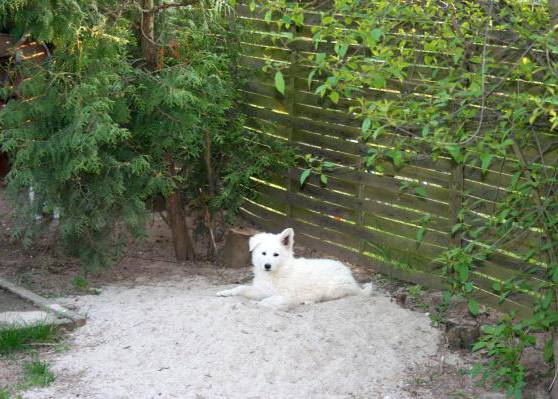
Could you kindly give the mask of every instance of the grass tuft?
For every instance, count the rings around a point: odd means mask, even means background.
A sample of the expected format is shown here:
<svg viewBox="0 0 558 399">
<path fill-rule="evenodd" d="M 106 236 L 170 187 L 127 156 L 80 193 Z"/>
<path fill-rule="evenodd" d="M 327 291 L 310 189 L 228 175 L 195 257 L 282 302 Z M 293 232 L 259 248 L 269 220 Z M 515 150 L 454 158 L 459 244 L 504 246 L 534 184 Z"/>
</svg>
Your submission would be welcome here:
<svg viewBox="0 0 558 399">
<path fill-rule="evenodd" d="M 56 341 L 59 335 L 59 329 L 55 326 L 44 323 L 41 323 L 30 326 L 20 326 L 16 325 L 4 326 L 0 326 L 0 355 L 7 355 L 15 352 L 29 349 L 34 344 L 52 343 Z"/>
<path fill-rule="evenodd" d="M 86 290 L 89 286 L 89 281 L 83 277 L 81 276 L 77 276 L 72 280 L 72 284 L 77 288 L 82 290 Z"/>
<path fill-rule="evenodd" d="M 13 394 L 10 394 L 10 390 L 6 387 L 2 388 L 0 388 L 0 399 L 22 399 L 21 395 L 14 396 Z"/>
<path fill-rule="evenodd" d="M 32 360 L 34 361 L 24 363 L 23 367 L 24 375 L 24 387 L 40 386 L 42 387 L 51 384 L 55 380 L 55 376 L 50 370 L 49 364 L 45 362 L 40 361 L 39 359 Z"/>
</svg>

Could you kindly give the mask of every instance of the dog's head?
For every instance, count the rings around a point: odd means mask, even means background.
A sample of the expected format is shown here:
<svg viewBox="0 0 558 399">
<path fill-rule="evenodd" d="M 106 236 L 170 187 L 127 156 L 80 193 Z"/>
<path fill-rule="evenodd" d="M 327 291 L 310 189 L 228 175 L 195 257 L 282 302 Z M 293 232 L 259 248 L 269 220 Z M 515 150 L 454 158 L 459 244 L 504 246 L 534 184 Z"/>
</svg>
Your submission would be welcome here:
<svg viewBox="0 0 558 399">
<path fill-rule="evenodd" d="M 269 272 L 275 272 L 287 261 L 293 257 L 294 231 L 292 228 L 288 228 L 279 234 L 263 233 L 257 234 L 250 238 L 249 243 L 249 248 L 252 253 L 252 260 L 254 267 L 258 270 Z"/>
</svg>

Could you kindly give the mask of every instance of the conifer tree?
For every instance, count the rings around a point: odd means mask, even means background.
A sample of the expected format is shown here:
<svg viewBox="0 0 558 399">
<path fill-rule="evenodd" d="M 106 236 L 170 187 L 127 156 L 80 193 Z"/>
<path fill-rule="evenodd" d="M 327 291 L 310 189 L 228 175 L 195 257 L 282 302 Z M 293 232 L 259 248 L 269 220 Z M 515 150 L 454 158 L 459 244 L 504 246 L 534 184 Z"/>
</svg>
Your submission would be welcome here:
<svg viewBox="0 0 558 399">
<path fill-rule="evenodd" d="M 289 158 L 289 153 L 274 142 L 263 143 L 267 151 L 255 151 L 255 145 L 242 128 L 242 119 L 237 109 L 237 78 L 234 67 L 235 55 L 223 3 L 172 3 L 148 0 L 127 1 L 107 0 L 0 0 L 0 29 L 18 38 L 27 35 L 51 48 L 49 59 L 37 65 L 29 62 L 10 68 L 10 74 L 21 73 L 28 78 L 16 89 L 2 88 L 2 96 L 10 101 L 0 113 L 0 143 L 12 159 L 12 170 L 8 178 L 8 191 L 17 208 L 22 228 L 20 235 L 27 241 L 41 226 L 32 215 L 58 209 L 60 214 L 58 233 L 64 246 L 88 267 L 108 264 L 132 235 L 141 237 L 148 212 L 147 202 L 160 194 L 166 199 L 167 219 L 172 231 L 176 255 L 180 261 L 194 258 L 191 230 L 186 223 L 187 205 L 194 203 L 208 205 L 212 211 L 221 208 L 234 210 L 248 190 L 251 176 L 273 168 Z M 31 204 L 24 195 L 32 186 L 36 199 Z"/>
</svg>

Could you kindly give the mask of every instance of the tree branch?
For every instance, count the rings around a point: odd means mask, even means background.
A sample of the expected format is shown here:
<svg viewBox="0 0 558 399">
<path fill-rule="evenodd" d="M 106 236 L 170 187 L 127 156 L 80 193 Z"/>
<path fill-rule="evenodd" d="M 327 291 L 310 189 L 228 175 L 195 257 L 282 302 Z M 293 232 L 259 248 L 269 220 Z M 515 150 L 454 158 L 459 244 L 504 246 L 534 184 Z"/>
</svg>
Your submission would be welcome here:
<svg viewBox="0 0 558 399">
<path fill-rule="evenodd" d="M 195 4 L 199 2 L 199 0 L 189 0 L 191 1 L 187 1 L 180 3 L 164 3 L 158 6 L 153 7 L 147 10 L 142 10 L 143 12 L 153 14 L 158 12 L 161 11 L 172 8 L 179 8 L 188 7 Z"/>
</svg>

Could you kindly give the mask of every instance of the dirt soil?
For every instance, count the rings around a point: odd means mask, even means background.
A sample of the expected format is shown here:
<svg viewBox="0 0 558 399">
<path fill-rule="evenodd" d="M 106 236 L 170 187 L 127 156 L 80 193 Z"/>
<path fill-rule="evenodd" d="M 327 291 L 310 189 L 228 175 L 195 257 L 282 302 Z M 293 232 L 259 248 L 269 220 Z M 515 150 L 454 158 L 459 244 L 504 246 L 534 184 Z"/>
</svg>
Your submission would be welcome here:
<svg viewBox="0 0 558 399">
<path fill-rule="evenodd" d="M 57 378 L 51 387 L 24 393 L 23 398 L 97 398 L 102 399 L 137 398 L 392 398 L 504 398 L 477 385 L 468 376 L 467 371 L 476 359 L 465 351 L 449 351 L 443 331 L 432 327 L 426 309 L 419 307 L 404 308 L 398 302 L 398 290 L 405 285 L 372 273 L 366 268 L 353 267 L 359 281 L 374 281 L 376 288 L 372 297 L 354 297 L 298 308 L 288 312 L 268 311 L 240 298 L 218 298 L 213 295 L 226 286 L 248 282 L 251 277 L 249 269 L 236 270 L 219 268 L 209 263 L 178 264 L 172 260 L 172 247 L 166 226 L 160 219 L 154 217 L 146 242 L 132 245 L 126 256 L 115 266 L 93 275 L 83 275 L 74 260 L 59 256 L 46 240 L 26 249 L 10 239 L 10 210 L 2 199 L 0 189 L 0 275 L 46 296 L 60 297 L 63 304 L 88 316 L 87 325 L 68 335 L 65 350 L 46 348 L 39 350 L 39 356 L 50 363 Z M 25 354 L 0 359 L 0 386 L 13 385 L 21 380 L 21 363 L 31 355 Z M 528 397 L 544 398 L 539 390 L 532 390 Z M 309 255 L 311 250 L 298 248 L 298 254 Z M 76 284 L 76 277 L 83 277 L 87 284 Z"/>
</svg>

